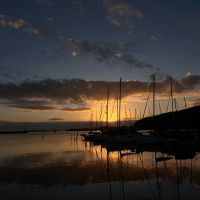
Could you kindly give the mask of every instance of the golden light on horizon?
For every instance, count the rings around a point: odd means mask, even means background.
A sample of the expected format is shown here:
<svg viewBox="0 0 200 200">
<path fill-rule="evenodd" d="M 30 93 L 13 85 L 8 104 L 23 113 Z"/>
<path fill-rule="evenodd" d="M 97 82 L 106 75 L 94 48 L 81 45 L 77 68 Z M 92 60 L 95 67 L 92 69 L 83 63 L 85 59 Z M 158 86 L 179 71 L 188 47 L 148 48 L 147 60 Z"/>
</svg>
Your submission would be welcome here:
<svg viewBox="0 0 200 200">
<path fill-rule="evenodd" d="M 106 100 L 86 100 L 86 107 L 91 109 L 75 110 L 63 110 L 59 109 L 51 110 L 44 110 L 28 109 L 9 107 L 1 106 L 2 116 L 1 121 L 28 122 L 48 122 L 52 118 L 60 118 L 59 122 L 74 121 L 91 121 L 91 115 L 93 115 L 93 121 L 99 121 L 106 122 Z M 121 121 L 127 120 L 135 120 L 139 119 L 143 117 L 147 117 L 152 115 L 152 100 L 150 97 L 144 116 L 144 110 L 147 99 L 147 94 L 137 94 L 126 97 L 122 99 L 121 108 Z M 184 99 L 185 98 L 187 102 L 187 106 L 190 107 L 194 105 L 199 96 L 199 92 L 190 92 L 182 94 L 174 94 L 174 98 L 176 99 L 177 107 L 178 110 L 185 108 L 185 104 Z M 156 94 L 156 115 L 167 111 L 168 106 L 168 113 L 171 108 L 168 95 Z M 109 102 L 108 121 L 112 123 L 117 121 L 118 116 L 117 111 L 117 103 L 115 99 L 110 99 Z M 49 104 L 50 106 L 59 108 L 62 105 L 56 104 Z"/>
</svg>

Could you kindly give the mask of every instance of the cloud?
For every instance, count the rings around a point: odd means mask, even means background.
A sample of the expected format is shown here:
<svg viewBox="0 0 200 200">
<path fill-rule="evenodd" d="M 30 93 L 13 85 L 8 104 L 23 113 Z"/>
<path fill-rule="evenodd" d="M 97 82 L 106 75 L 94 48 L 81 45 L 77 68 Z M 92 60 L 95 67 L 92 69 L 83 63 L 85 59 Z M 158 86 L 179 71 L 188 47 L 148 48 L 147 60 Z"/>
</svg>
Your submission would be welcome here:
<svg viewBox="0 0 200 200">
<path fill-rule="evenodd" d="M 87 103 L 94 100 L 100 101 L 101 100 L 106 100 L 107 90 L 108 84 L 110 88 L 110 99 L 115 99 L 119 92 L 119 81 L 90 81 L 78 79 L 73 79 L 69 80 L 65 79 L 60 80 L 52 79 L 45 79 L 43 80 L 26 80 L 20 83 L 0 83 L 0 99 L 6 101 L 2 104 L 8 105 L 6 106 L 11 107 L 26 109 L 39 110 L 51 110 L 74 111 L 82 111 L 90 109 Z M 200 75 L 189 75 L 191 76 L 186 76 L 179 80 L 173 78 L 173 92 L 179 94 L 186 92 L 194 92 L 199 93 L 200 85 Z M 149 91 L 149 87 L 150 83 L 143 81 L 131 80 L 133 81 L 122 81 L 122 97 L 128 97 L 128 96 L 141 94 L 143 95 Z M 166 77 L 165 79 L 156 83 L 156 87 L 157 95 L 164 95 L 168 96 L 170 91 L 170 82 L 173 77 Z"/>
<path fill-rule="evenodd" d="M 75 106 L 74 104 L 69 102 L 70 101 L 65 101 L 64 100 L 57 102 L 54 100 L 43 98 L 43 100 L 40 98 L 35 97 L 34 99 L 30 98 L 29 99 L 25 98 L 13 98 L 9 99 L 2 103 L 0 104 L 3 104 L 7 106 L 8 107 L 21 109 L 32 110 L 41 110 L 46 111 L 53 110 L 68 111 L 72 112 L 83 111 L 91 110 L 91 108 L 85 106 L 85 104 L 76 102 L 78 103 Z M 65 106 L 66 102 L 67 102 L 68 106 L 68 107 Z"/>
<path fill-rule="evenodd" d="M 9 66 L 7 67 L 0 66 L 0 78 L 2 82 L 3 80 L 8 82 L 9 81 L 15 81 L 23 78 L 24 81 L 24 79 L 25 73 L 20 70 L 13 69 L 9 69 Z"/>
<path fill-rule="evenodd" d="M 34 26 L 30 23 L 22 19 L 16 19 L 10 16 L 4 15 L 0 15 L 0 27 L 8 27 L 18 30 L 23 30 L 29 33 L 37 35 L 41 35 L 41 36 L 43 35 L 41 31 L 39 30 L 40 29 Z"/>
<path fill-rule="evenodd" d="M 173 91 L 174 93 L 179 94 L 189 92 L 195 92 L 199 93 L 200 91 L 200 75 L 193 75 L 189 74 L 191 75 L 186 75 L 186 76 L 179 80 L 167 75 L 162 81 L 158 81 L 156 84 L 156 89 L 158 94 L 169 93 L 170 91 L 170 85 L 172 80 Z"/>
<path fill-rule="evenodd" d="M 124 43 L 115 43 L 103 41 L 99 42 L 92 42 L 84 40 L 85 41 L 81 41 L 71 38 L 73 37 L 66 36 L 61 33 L 60 34 L 59 39 L 66 44 L 70 46 L 71 50 L 71 53 L 73 57 L 90 55 L 93 55 L 95 59 L 99 62 L 103 62 L 109 65 L 115 65 L 120 64 L 124 66 L 125 65 L 131 68 L 133 67 L 138 68 L 143 68 L 152 69 L 156 70 L 152 65 L 145 62 L 138 58 L 134 55 L 128 52 L 132 50 L 131 48 L 130 50 L 130 44 Z"/>
<path fill-rule="evenodd" d="M 26 80 L 20 83 L 0 83 L 0 99 L 35 99 L 33 98 L 41 99 L 48 99 L 54 102 L 60 103 L 64 103 L 83 104 L 87 100 L 97 100 L 106 99 L 106 94 L 108 83 L 110 87 L 110 97 L 115 98 L 118 90 L 119 84 L 117 81 L 113 81 L 109 82 L 105 81 L 88 81 L 80 79 L 73 79 L 69 80 L 65 79 L 60 80 L 50 79 L 46 79 L 42 80 Z M 129 81 L 127 82 L 123 82 L 123 95 L 126 96 L 133 94 L 147 91 L 148 87 L 148 83 L 140 81 Z M 39 103 L 47 104 L 43 101 Z"/>
<path fill-rule="evenodd" d="M 49 105 L 51 103 L 48 101 L 34 100 L 18 99 L 12 99 L 4 103 L 6 105 L 9 107 L 16 108 L 31 110 L 56 110 L 57 108 L 53 106 Z"/>
<path fill-rule="evenodd" d="M 127 28 L 130 30 L 132 29 L 134 21 L 137 19 L 141 19 L 143 16 L 143 14 L 138 10 L 134 8 L 126 2 L 121 2 L 115 3 L 111 0 L 102 0 L 103 5 L 106 10 L 106 11 L 108 22 L 116 26 L 121 27 Z"/>
<path fill-rule="evenodd" d="M 52 118 L 48 120 L 51 121 L 61 121 L 65 119 L 60 118 Z"/>
<path fill-rule="evenodd" d="M 93 55 L 97 62 L 102 62 L 112 66 L 123 66 L 131 68 L 134 67 L 139 68 L 152 69 L 157 70 L 151 64 L 147 63 L 136 56 L 132 53 L 133 51 L 132 47 L 130 47 L 130 44 L 124 43 L 115 43 L 103 41 L 97 42 L 91 42 L 85 40 L 81 41 L 68 36 L 66 36 L 61 33 L 60 32 L 58 38 L 56 36 L 56 40 L 58 39 L 63 42 L 63 43 L 71 48 L 71 55 L 73 58 L 82 56 L 83 57 Z M 28 22 L 23 19 L 16 19 L 12 17 L 5 15 L 0 15 L 0 27 L 9 27 L 18 30 L 22 30 L 32 34 L 39 35 L 43 37 L 44 33 L 37 27 Z M 52 59 L 56 59 L 62 56 L 66 61 L 66 52 L 64 53 L 65 50 L 59 50 L 59 52 L 54 52 L 51 54 L 46 56 Z M 50 17 L 44 17 L 45 20 L 51 21 L 54 19 Z M 49 1 L 42 0 L 38 2 L 44 3 Z M 46 37 L 46 32 L 45 35 Z"/>
<path fill-rule="evenodd" d="M 66 108 L 66 107 L 61 110 L 66 111 L 75 111 L 73 112 L 78 111 L 87 111 L 92 109 L 88 107 L 84 107 L 70 108 Z"/>
</svg>

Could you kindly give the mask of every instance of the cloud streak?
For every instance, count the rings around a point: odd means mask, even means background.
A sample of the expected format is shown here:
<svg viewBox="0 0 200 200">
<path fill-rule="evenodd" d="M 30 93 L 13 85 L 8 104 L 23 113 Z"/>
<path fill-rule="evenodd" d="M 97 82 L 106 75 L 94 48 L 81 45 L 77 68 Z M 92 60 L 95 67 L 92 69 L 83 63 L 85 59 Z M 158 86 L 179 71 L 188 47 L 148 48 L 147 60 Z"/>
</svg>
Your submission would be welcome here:
<svg viewBox="0 0 200 200">
<path fill-rule="evenodd" d="M 127 28 L 130 30 L 133 28 L 133 24 L 136 19 L 141 19 L 143 16 L 143 14 L 138 10 L 134 8 L 126 2 L 123 2 L 115 3 L 111 0 L 102 0 L 103 6 L 105 8 L 106 12 L 106 16 L 108 20 L 108 22 L 112 24 L 113 25 L 120 27 Z"/>
<path fill-rule="evenodd" d="M 16 19 L 10 16 L 6 15 L 0 15 L 0 27 L 9 27 L 16 30 L 22 30 L 31 34 L 38 35 L 42 37 L 46 36 L 51 38 L 52 37 L 56 40 L 62 41 L 66 45 L 71 48 L 71 53 L 72 57 L 80 57 L 93 56 L 96 61 L 112 66 L 121 66 L 130 68 L 149 69 L 156 71 L 159 69 L 157 68 L 137 57 L 133 53 L 129 53 L 134 49 L 130 49 L 130 44 L 124 43 L 115 43 L 103 41 L 92 42 L 85 40 L 79 40 L 65 35 L 61 32 L 57 33 L 59 35 L 43 33 L 39 28 L 33 25 L 29 22 L 23 19 Z M 118 8 L 113 8 L 111 12 L 117 13 L 120 15 L 125 15 L 126 12 L 130 15 L 139 15 L 136 11 L 131 10 L 127 5 L 123 3 L 122 5 L 120 4 Z M 54 19 L 46 16 L 44 19 L 50 21 Z M 38 1 L 43 3 L 48 1 Z M 56 57 L 52 54 L 54 58 Z M 121 9 L 119 8 L 121 5 Z"/>
<path fill-rule="evenodd" d="M 18 30 L 23 30 L 31 34 L 38 35 L 42 36 L 43 35 L 41 31 L 35 26 L 34 26 L 30 23 L 24 20 L 19 18 L 20 19 L 16 19 L 10 16 L 4 15 L 0 15 L 0 27 L 8 27 Z"/>
<path fill-rule="evenodd" d="M 88 107 L 84 107 L 70 108 L 66 108 L 66 107 L 61 110 L 66 111 L 75 111 L 73 112 L 80 111 L 87 111 L 92 109 Z"/>
<path fill-rule="evenodd" d="M 42 111 L 49 110 L 56 110 L 57 108 L 51 105 L 49 101 L 39 100 L 33 100 L 29 99 L 29 100 L 24 99 L 20 99 L 16 98 L 17 99 L 12 99 L 5 102 L 5 104 L 9 107 L 13 108 L 17 108 L 31 110 L 44 110 Z"/>
<path fill-rule="evenodd" d="M 51 121 L 61 121 L 65 119 L 60 118 L 52 118 L 48 120 Z"/>
<path fill-rule="evenodd" d="M 82 56 L 93 55 L 95 59 L 99 62 L 103 62 L 109 65 L 113 66 L 119 64 L 127 66 L 130 68 L 137 68 L 144 69 L 142 68 L 157 70 L 152 65 L 145 62 L 138 58 L 134 55 L 130 53 L 129 54 L 130 49 L 130 45 L 129 45 L 125 43 L 114 43 L 103 41 L 99 42 L 81 41 L 75 39 L 71 37 L 60 34 L 59 39 L 67 45 L 69 45 L 71 49 L 71 53 L 73 57 Z"/>
</svg>

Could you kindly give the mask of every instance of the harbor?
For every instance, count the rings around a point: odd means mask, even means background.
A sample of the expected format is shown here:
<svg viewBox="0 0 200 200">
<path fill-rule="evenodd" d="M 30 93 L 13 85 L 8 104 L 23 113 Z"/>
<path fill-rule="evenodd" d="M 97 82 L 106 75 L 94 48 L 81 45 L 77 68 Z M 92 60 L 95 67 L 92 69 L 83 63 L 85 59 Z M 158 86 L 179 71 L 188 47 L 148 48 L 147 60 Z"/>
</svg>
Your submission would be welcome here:
<svg viewBox="0 0 200 200">
<path fill-rule="evenodd" d="M 199 148 L 190 148 L 188 149 L 180 147 L 178 152 L 168 148 L 164 150 L 159 147 L 137 147 L 132 144 L 110 145 L 96 145 L 90 142 L 84 142 L 81 136 L 84 132 L 63 132 L 53 134 L 45 133 L 41 134 L 15 135 L 0 135 L 1 143 L 0 149 L 2 153 L 0 157 L 0 190 L 1 198 L 6 199 L 27 199 L 27 195 L 32 199 L 41 198 L 54 199 L 57 197 L 62 200 L 67 198 L 77 200 L 83 196 L 89 199 L 124 199 L 128 200 L 133 199 L 178 199 L 185 200 L 189 198 L 197 199 L 200 193 L 200 189 L 199 185 L 200 181 L 200 163 Z"/>
</svg>

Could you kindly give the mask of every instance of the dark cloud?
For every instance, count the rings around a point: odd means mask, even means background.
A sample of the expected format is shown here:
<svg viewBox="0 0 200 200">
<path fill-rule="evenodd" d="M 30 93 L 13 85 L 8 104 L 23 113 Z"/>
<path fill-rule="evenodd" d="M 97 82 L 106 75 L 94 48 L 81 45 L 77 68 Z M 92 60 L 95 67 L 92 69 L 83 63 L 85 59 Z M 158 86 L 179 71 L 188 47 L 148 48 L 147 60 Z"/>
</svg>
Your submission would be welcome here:
<svg viewBox="0 0 200 200">
<path fill-rule="evenodd" d="M 65 119 L 60 118 L 52 118 L 48 120 L 51 121 L 61 121 Z"/>
<path fill-rule="evenodd" d="M 198 89 L 200 89 L 200 76 L 198 75 L 193 75 L 189 74 L 182 78 L 183 79 L 178 80 L 170 76 L 168 76 L 166 75 L 164 79 L 162 81 L 158 81 L 156 84 L 156 88 L 157 92 L 162 94 L 162 93 L 171 91 L 170 90 L 170 85 L 172 81 L 173 91 L 175 93 L 179 93 L 191 91 L 195 91 L 194 90 L 198 92 Z M 161 74 L 161 78 L 163 78 L 162 76 Z"/>
<path fill-rule="evenodd" d="M 10 100 L 4 103 L 6 105 L 9 107 L 16 108 L 36 110 L 56 110 L 57 108 L 53 106 L 51 106 L 49 101 L 33 100 L 17 99 L 14 99 Z"/>
<path fill-rule="evenodd" d="M 70 108 L 66 108 L 66 107 L 61 110 L 66 111 L 75 111 L 73 112 L 80 111 L 85 111 L 90 110 L 92 109 L 88 107 L 84 107 Z"/>
<path fill-rule="evenodd" d="M 0 75 L 8 80 L 16 80 L 16 77 L 9 73 L 5 73 L 7 72 L 0 74 Z"/>
<path fill-rule="evenodd" d="M 54 102 L 60 103 L 62 102 L 78 104 L 83 103 L 87 100 L 97 100 L 106 99 L 106 94 L 108 83 L 110 87 L 110 97 L 115 99 L 119 87 L 119 83 L 115 81 L 109 81 L 111 82 L 103 81 L 89 81 L 78 79 L 67 80 L 67 79 L 60 80 L 50 79 L 46 79 L 42 80 L 26 80 L 22 82 L 17 84 L 13 83 L 0 83 L 0 99 L 32 99 L 36 98 L 41 99 L 45 99 L 43 98 L 49 99 Z M 123 88 L 123 96 L 127 96 L 133 94 L 148 91 L 148 83 L 140 81 L 129 81 L 127 82 L 123 82 L 122 86 Z"/>
<path fill-rule="evenodd" d="M 9 27 L 17 30 L 21 30 L 20 29 L 32 34 L 43 36 L 42 31 L 38 28 L 37 27 L 32 25 L 31 23 L 26 21 L 23 19 L 16 19 L 10 16 L 4 15 L 0 15 L 0 27 Z"/>
<path fill-rule="evenodd" d="M 198 75 L 194 75 L 188 74 L 187 76 L 182 79 L 182 83 L 184 88 L 186 89 L 190 89 L 191 87 L 194 88 L 200 84 L 200 76 Z"/>
<path fill-rule="evenodd" d="M 130 53 L 129 54 L 130 49 L 130 45 L 126 43 L 114 43 L 103 41 L 99 42 L 81 41 L 72 38 L 64 35 L 61 33 L 59 37 L 60 40 L 64 42 L 71 47 L 71 52 L 73 57 L 91 55 L 93 55 L 98 62 L 103 62 L 110 65 L 116 64 L 115 65 L 119 64 L 127 66 L 131 68 L 133 67 L 140 68 L 145 68 L 149 69 L 156 70 L 152 65 L 145 62 L 138 58 L 134 55 Z"/>
<path fill-rule="evenodd" d="M 10 69 L 9 65 L 8 67 L 4 67 L 0 66 L 0 77 L 2 82 L 3 80 L 7 82 L 9 81 L 13 81 L 20 80 L 23 78 L 23 81 L 26 74 L 20 70 Z"/>
<path fill-rule="evenodd" d="M 75 105 L 73 104 L 68 101 L 68 102 L 63 100 L 59 102 L 54 101 L 50 99 L 41 100 L 36 97 L 34 100 L 30 98 L 30 99 L 17 98 L 7 99 L 4 103 L 0 103 L 6 105 L 7 107 L 23 109 L 30 110 L 41 110 L 46 111 L 53 110 L 68 111 L 72 112 L 81 111 L 86 111 L 92 109 L 90 108 L 85 106 L 85 104 L 76 102 L 78 103 Z M 65 106 L 66 102 L 67 102 L 68 107 Z"/>
<path fill-rule="evenodd" d="M 110 98 L 115 99 L 119 92 L 119 81 L 89 81 L 78 79 L 73 79 L 69 80 L 65 79 L 60 80 L 50 79 L 45 79 L 43 80 L 27 80 L 20 83 L 0 83 L 0 99 L 8 100 L 7 101 L 6 105 L 10 107 L 14 107 L 30 109 L 51 110 L 59 109 L 57 110 L 75 111 L 88 110 L 89 108 L 86 103 L 89 100 L 106 100 L 107 88 L 109 84 L 110 90 Z M 172 79 L 173 85 L 173 91 L 176 93 L 188 92 L 193 91 L 198 92 L 200 85 L 200 76 L 196 75 L 189 75 L 179 80 L 170 78 L 169 76 L 163 80 L 156 83 L 156 90 L 158 94 L 169 94 L 170 88 L 170 83 Z M 141 81 L 123 81 L 122 84 L 122 96 L 125 97 L 136 94 L 142 94 L 148 92 L 150 83 Z"/>
</svg>

